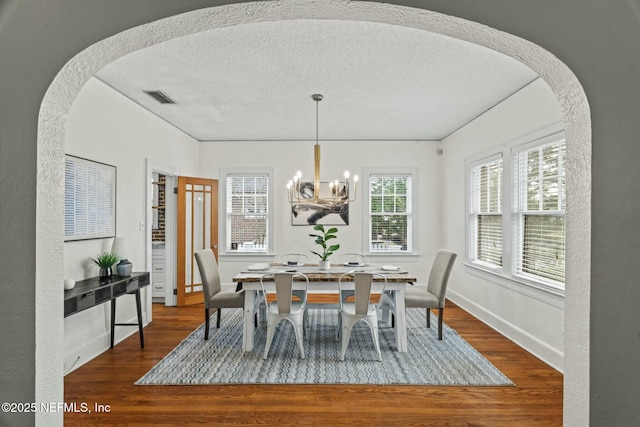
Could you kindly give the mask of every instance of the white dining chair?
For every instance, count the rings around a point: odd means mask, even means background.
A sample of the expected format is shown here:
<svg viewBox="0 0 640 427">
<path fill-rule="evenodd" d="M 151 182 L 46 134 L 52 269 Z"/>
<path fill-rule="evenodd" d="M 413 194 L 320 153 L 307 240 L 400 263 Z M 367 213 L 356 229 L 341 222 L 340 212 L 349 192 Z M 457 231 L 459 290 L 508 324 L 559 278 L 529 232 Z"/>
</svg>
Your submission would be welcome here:
<svg viewBox="0 0 640 427">
<path fill-rule="evenodd" d="M 340 264 L 347 266 L 351 266 L 355 267 L 362 266 L 369 266 L 369 261 L 368 257 L 364 254 L 360 253 L 343 253 L 345 254 L 340 254 L 339 259 Z"/>
<path fill-rule="evenodd" d="M 276 326 L 283 320 L 288 321 L 293 326 L 297 343 L 301 354 L 301 359 L 305 358 L 303 338 L 305 334 L 305 316 L 307 301 L 307 295 L 309 280 L 306 275 L 299 273 L 280 272 L 273 274 L 266 274 L 261 277 L 260 282 L 263 294 L 267 303 L 266 311 L 267 323 L 267 335 L 263 358 L 266 359 L 274 336 Z M 302 294 L 298 290 L 295 297 L 293 293 L 293 282 L 295 278 L 303 278 L 305 284 Z M 268 279 L 275 281 L 275 292 L 267 290 L 264 283 Z M 270 296 L 275 295 L 275 301 L 269 302 Z M 303 295 L 301 302 L 296 296 Z"/>
<path fill-rule="evenodd" d="M 350 338 L 353 326 L 360 321 L 366 322 L 370 330 L 374 345 L 378 355 L 378 360 L 382 362 L 378 333 L 378 318 L 377 314 L 378 308 L 387 285 L 387 277 L 381 274 L 365 272 L 351 272 L 341 275 L 338 281 L 340 294 L 342 295 L 345 285 L 343 283 L 347 278 L 354 282 L 355 298 L 353 302 L 347 302 L 340 298 L 340 311 L 336 336 L 337 340 L 341 338 L 341 344 L 340 361 L 344 361 L 346 351 Z M 372 303 L 372 286 L 375 277 L 383 279 L 384 283 L 377 303 Z"/>
<path fill-rule="evenodd" d="M 300 253 L 286 253 L 288 254 L 276 255 L 274 258 L 274 263 L 285 266 L 290 265 L 298 266 L 311 263 L 308 255 Z"/>
</svg>

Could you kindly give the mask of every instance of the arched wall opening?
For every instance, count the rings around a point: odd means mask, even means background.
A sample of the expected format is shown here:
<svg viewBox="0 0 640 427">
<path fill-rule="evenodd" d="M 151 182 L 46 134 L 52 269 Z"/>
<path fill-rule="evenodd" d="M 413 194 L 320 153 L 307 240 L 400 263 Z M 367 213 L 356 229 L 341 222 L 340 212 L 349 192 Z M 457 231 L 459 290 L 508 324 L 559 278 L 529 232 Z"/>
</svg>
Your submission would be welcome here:
<svg viewBox="0 0 640 427">
<path fill-rule="evenodd" d="M 567 198 L 567 283 L 565 299 L 565 396 L 571 395 L 571 402 L 565 401 L 565 419 L 588 420 L 588 344 L 589 340 L 590 216 L 590 152 L 591 142 L 589 109 L 583 90 L 572 72 L 548 51 L 521 38 L 486 27 L 480 24 L 424 10 L 377 3 L 344 1 L 325 4 L 294 2 L 257 2 L 203 9 L 167 18 L 125 31 L 95 44 L 78 54 L 66 64 L 52 83 L 42 103 L 38 128 L 38 180 L 36 301 L 59 301 L 61 304 L 38 304 L 39 309 L 36 314 L 36 386 L 46 393 L 61 383 L 63 333 L 61 288 L 50 283 L 62 283 L 63 277 L 58 267 L 63 264 L 63 164 L 66 117 L 76 96 L 89 78 L 103 66 L 131 52 L 174 38 L 222 27 L 265 21 L 297 19 L 326 19 L 368 21 L 409 27 L 445 35 L 489 48 L 521 61 L 540 75 L 556 95 L 563 113 L 567 144 L 568 193 Z M 50 212 L 59 212 L 59 216 L 52 217 Z"/>
</svg>

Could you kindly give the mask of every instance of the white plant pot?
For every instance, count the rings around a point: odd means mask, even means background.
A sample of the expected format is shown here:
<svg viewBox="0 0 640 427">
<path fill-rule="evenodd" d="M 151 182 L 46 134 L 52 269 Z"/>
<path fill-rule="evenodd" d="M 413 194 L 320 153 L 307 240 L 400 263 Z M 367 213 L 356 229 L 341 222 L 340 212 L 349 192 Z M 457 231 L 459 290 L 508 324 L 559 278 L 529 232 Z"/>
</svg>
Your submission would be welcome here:
<svg viewBox="0 0 640 427">
<path fill-rule="evenodd" d="M 323 260 L 319 261 L 319 269 L 322 270 L 329 270 L 330 268 L 330 260 L 322 261 Z"/>
</svg>

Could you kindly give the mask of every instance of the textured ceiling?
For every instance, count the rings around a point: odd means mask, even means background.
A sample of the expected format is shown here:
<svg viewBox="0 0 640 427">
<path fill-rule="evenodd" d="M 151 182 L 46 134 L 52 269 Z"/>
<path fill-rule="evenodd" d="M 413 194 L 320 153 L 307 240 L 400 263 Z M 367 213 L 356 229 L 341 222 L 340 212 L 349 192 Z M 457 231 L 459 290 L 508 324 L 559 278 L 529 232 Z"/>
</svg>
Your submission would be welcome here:
<svg viewBox="0 0 640 427">
<path fill-rule="evenodd" d="M 315 102 L 310 98 L 313 93 L 323 93 L 324 99 L 319 105 L 319 140 L 440 140 L 511 95 L 538 77 L 532 70 L 512 58 L 477 45 L 440 35 L 410 28 L 368 22 L 327 20 L 294 20 L 248 24 L 218 29 L 178 38 L 137 51 L 111 63 L 95 74 L 99 79 L 158 116 L 200 141 L 231 140 L 315 140 Z M 173 105 L 162 105 L 147 95 L 143 90 L 161 90 L 177 103 Z"/>
</svg>

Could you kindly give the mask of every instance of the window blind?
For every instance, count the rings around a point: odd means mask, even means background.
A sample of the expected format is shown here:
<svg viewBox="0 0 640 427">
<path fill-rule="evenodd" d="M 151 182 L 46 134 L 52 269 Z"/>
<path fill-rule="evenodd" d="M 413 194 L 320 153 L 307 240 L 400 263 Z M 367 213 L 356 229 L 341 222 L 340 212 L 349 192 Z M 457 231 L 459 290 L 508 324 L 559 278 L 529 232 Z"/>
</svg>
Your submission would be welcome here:
<svg viewBox="0 0 640 427">
<path fill-rule="evenodd" d="M 115 237 L 115 203 L 116 181 L 116 167 L 68 155 L 65 158 L 65 197 L 64 201 L 65 241 L 111 237 Z"/>
<path fill-rule="evenodd" d="M 471 180 L 470 223 L 474 225 L 470 233 L 471 241 L 470 247 L 471 251 L 470 256 L 471 261 L 478 261 L 495 266 L 502 266 L 502 242 L 503 238 L 502 225 L 502 171 L 503 167 L 502 158 L 497 158 L 475 166 L 471 170 Z"/>
<path fill-rule="evenodd" d="M 516 258 L 516 273 L 528 277 L 564 284 L 565 258 L 565 150 L 564 139 L 518 152 L 514 163 L 516 182 L 515 188 L 516 222 L 516 247 L 518 251 Z"/>
<path fill-rule="evenodd" d="M 477 259 L 481 261 L 489 263 L 498 266 L 502 266 L 502 215 L 477 215 Z"/>
<path fill-rule="evenodd" d="M 522 248 L 518 260 L 517 271 L 528 274 L 552 280 L 557 282 L 564 283 L 565 257 L 565 229 L 563 216 L 541 215 L 524 215 L 524 224 L 522 236 Z"/>
</svg>

